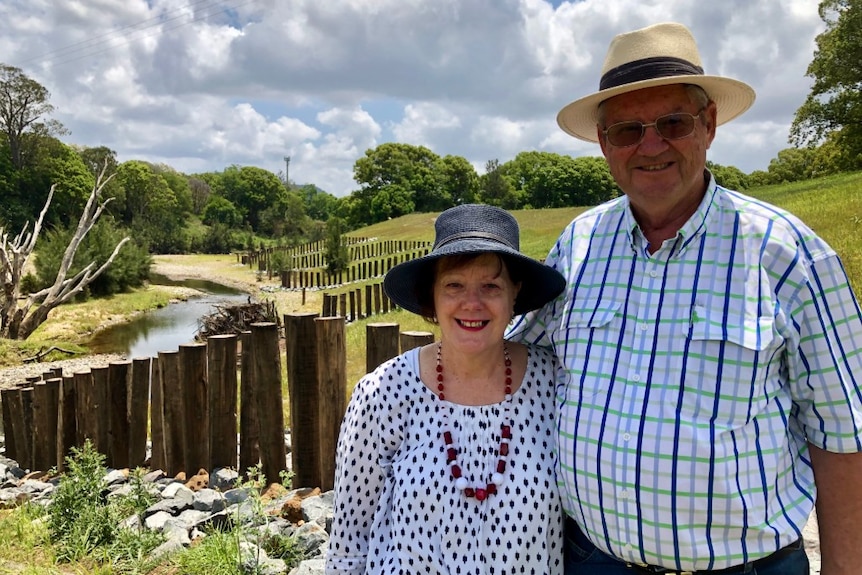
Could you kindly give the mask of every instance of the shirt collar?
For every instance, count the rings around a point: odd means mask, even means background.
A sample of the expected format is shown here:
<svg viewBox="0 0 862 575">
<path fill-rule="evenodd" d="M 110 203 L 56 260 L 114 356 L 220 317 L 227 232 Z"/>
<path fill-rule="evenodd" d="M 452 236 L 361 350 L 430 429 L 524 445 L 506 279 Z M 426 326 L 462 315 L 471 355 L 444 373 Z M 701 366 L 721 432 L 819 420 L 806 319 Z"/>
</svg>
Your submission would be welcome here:
<svg viewBox="0 0 862 575">
<path fill-rule="evenodd" d="M 709 170 L 705 170 L 709 180 L 703 199 L 694 213 L 683 225 L 678 232 L 677 236 L 679 240 L 676 255 L 682 254 L 690 243 L 706 231 L 709 217 L 716 212 L 713 208 L 718 190 L 717 184 L 713 175 Z M 624 225 L 632 249 L 636 252 L 646 249 L 646 239 L 634 217 L 627 197 L 625 198 Z"/>
</svg>

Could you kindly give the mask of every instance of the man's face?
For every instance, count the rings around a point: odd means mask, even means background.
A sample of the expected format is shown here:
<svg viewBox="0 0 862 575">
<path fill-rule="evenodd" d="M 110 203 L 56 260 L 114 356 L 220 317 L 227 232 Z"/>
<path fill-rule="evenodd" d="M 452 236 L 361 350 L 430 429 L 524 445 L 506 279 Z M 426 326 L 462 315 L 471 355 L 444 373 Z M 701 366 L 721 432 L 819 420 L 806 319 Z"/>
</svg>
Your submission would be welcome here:
<svg viewBox="0 0 862 575">
<path fill-rule="evenodd" d="M 603 122 L 598 128 L 599 142 L 614 179 L 629 199 L 636 216 L 648 214 L 654 220 L 686 218 L 697 209 L 705 188 L 703 173 L 706 162 L 706 153 L 715 135 L 716 106 L 711 102 L 695 120 L 693 134 L 679 139 L 669 140 L 659 135 L 654 127 L 647 127 L 643 138 L 639 143 L 626 147 L 616 147 L 608 142 L 602 131 L 613 124 L 626 121 L 637 121 L 648 124 L 665 115 L 681 112 L 696 115 L 700 112 L 697 104 L 691 100 L 684 86 L 677 84 L 643 89 L 614 97 L 603 103 Z"/>
</svg>

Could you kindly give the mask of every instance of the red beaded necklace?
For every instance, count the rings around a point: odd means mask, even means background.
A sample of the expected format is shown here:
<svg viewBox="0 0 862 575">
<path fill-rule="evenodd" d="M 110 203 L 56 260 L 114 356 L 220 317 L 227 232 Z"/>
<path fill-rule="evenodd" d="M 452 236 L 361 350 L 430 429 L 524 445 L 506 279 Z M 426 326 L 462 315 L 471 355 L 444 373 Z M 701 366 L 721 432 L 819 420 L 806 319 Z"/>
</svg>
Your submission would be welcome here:
<svg viewBox="0 0 862 575">
<path fill-rule="evenodd" d="M 505 478 L 504 474 L 508 456 L 511 431 L 510 407 L 512 396 L 511 361 L 507 344 L 503 346 L 505 370 L 505 412 L 501 429 L 501 439 L 498 451 L 498 461 L 490 480 L 482 487 L 470 487 L 466 478 L 462 476 L 462 471 L 457 462 L 458 449 L 455 447 L 451 433 L 448 429 L 448 422 L 447 411 L 440 408 L 439 401 L 437 408 L 443 421 L 443 438 L 446 445 L 447 464 L 448 464 L 457 489 L 461 490 L 466 497 L 474 497 L 480 501 L 497 492 L 497 488 L 504 483 Z M 442 341 L 437 347 L 436 366 L 438 397 L 441 401 L 445 401 L 443 370 L 441 361 L 442 347 Z"/>
</svg>

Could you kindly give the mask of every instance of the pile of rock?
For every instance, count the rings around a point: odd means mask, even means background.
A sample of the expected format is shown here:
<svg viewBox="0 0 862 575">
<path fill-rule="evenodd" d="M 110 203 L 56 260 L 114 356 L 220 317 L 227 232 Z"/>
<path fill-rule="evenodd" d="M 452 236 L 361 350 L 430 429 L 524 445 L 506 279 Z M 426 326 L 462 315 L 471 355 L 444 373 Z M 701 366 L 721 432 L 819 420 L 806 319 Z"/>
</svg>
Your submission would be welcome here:
<svg viewBox="0 0 862 575">
<path fill-rule="evenodd" d="M 162 471 L 152 471 L 144 476 L 141 485 L 158 500 L 142 514 L 129 517 L 122 522 L 123 527 L 131 529 L 146 529 L 161 532 L 167 540 L 151 553 L 156 557 L 190 546 L 192 541 L 204 536 L 208 527 L 228 528 L 239 523 L 248 527 L 242 531 L 250 535 L 241 544 L 241 563 L 244 572 L 273 575 L 288 573 L 284 560 L 270 558 L 257 544 L 266 534 L 294 537 L 306 560 L 290 571 L 290 575 L 315 575 L 323 573 L 323 557 L 327 548 L 332 520 L 333 492 L 321 493 L 319 489 L 300 489 L 288 490 L 279 485 L 272 485 L 260 496 L 247 487 L 236 487 L 239 478 L 235 470 L 219 469 L 210 474 L 203 470 L 187 480 L 166 477 Z M 13 461 L 0 455 L 0 507 L 18 506 L 27 501 L 47 506 L 59 481 L 40 472 L 28 474 Z M 128 470 L 109 470 L 104 478 L 107 497 L 118 497 L 132 492 L 136 487 L 132 484 Z"/>
</svg>

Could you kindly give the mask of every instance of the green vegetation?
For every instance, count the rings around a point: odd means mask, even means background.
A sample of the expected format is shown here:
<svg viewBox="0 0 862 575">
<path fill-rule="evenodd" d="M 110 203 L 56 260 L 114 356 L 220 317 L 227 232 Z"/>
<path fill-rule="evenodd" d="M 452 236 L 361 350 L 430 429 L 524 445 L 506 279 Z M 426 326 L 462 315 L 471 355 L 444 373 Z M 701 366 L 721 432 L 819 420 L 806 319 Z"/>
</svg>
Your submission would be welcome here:
<svg viewBox="0 0 862 575">
<path fill-rule="evenodd" d="M 151 489 L 142 479 L 143 470 L 133 470 L 130 480 L 131 489 L 128 494 L 108 496 L 104 478 L 106 472 L 104 457 L 96 451 L 88 440 L 81 449 L 73 449 L 67 460 L 67 472 L 62 476 L 48 506 L 30 503 L 0 514 L 0 536 L 5 541 L 0 550 L 0 574 L 13 565 L 14 572 L 35 574 L 78 573 L 125 575 L 156 573 L 191 575 L 207 575 L 212 574 L 239 575 L 244 558 L 240 543 L 250 542 L 264 550 L 269 557 L 283 559 L 289 571 L 307 556 L 296 538 L 259 529 L 270 520 L 265 512 L 261 494 L 266 485 L 258 469 L 251 469 L 248 480 L 238 487 L 248 491 L 251 520 L 240 520 L 240 510 L 226 531 L 211 528 L 197 545 L 157 558 L 150 555 L 165 539 L 160 533 L 136 527 L 123 527 L 120 522 L 137 515 L 139 524 L 143 523 L 142 513 L 157 500 Z M 281 477 L 285 484 L 289 484 L 290 476 Z"/>
</svg>

